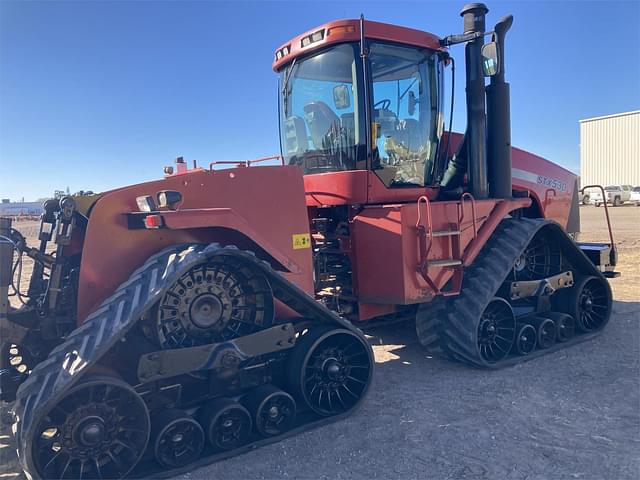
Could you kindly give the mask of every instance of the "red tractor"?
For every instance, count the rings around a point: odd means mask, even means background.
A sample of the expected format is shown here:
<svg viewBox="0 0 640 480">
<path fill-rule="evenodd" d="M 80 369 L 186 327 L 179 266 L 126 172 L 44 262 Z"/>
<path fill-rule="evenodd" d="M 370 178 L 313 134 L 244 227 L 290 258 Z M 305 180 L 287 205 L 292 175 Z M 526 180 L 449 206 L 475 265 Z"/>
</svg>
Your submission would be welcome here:
<svg viewBox="0 0 640 480">
<path fill-rule="evenodd" d="M 485 32 L 486 6 L 473 3 L 463 8 L 464 33 L 441 38 L 421 31 L 361 19 L 330 22 L 294 38 L 276 50 L 273 67 L 280 77 L 281 165 L 252 166 L 255 162 L 239 162 L 228 169 L 188 167 L 181 159 L 159 180 L 98 194 L 81 194 L 45 202 L 37 248 L 30 247 L 8 218 L 0 221 L 0 319 L 2 346 L 0 381 L 2 400 L 13 401 L 14 430 L 22 467 L 33 478 L 114 478 L 170 475 L 274 441 L 316 424 L 342 418 L 363 400 L 373 375 L 373 353 L 360 329 L 401 320 L 415 321 L 418 338 L 426 348 L 475 367 L 500 368 L 594 337 L 609 322 L 612 300 L 608 280 L 617 261 L 613 244 L 577 244 L 571 235 L 579 230 L 577 177 L 561 167 L 510 145 L 509 85 L 505 82 L 504 44 L 513 17 L 502 18 L 491 32 Z M 445 70 L 455 68 L 448 46 L 465 43 L 467 126 L 464 136 L 445 130 L 443 97 Z M 27 292 L 14 292 L 25 304 L 14 310 L 7 299 L 25 253 L 35 264 Z"/>
</svg>

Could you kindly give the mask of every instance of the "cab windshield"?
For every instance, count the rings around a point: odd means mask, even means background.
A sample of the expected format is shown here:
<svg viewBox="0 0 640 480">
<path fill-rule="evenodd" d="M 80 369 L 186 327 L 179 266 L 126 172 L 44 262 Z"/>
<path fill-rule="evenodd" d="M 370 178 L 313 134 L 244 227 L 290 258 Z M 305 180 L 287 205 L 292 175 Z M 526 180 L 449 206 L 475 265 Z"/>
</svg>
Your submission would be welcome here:
<svg viewBox="0 0 640 480">
<path fill-rule="evenodd" d="M 282 153 L 288 163 L 301 166 L 306 174 L 366 168 L 366 147 L 361 119 L 363 118 L 359 85 L 361 63 L 354 44 L 343 44 L 302 60 L 295 61 L 282 71 L 280 77 L 280 108 Z"/>
</svg>

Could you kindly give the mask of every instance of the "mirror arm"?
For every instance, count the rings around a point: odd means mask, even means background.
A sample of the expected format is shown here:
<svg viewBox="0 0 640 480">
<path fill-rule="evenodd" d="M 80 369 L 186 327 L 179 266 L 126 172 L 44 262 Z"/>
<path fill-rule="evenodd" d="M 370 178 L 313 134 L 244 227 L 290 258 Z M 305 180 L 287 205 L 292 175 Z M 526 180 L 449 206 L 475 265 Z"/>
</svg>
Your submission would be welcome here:
<svg viewBox="0 0 640 480">
<path fill-rule="evenodd" d="M 446 47 L 459 44 L 468 42 L 484 36 L 492 35 L 496 33 L 495 31 L 489 31 L 485 32 L 475 32 L 466 34 L 452 35 L 442 38 L 439 42 L 441 46 Z"/>
</svg>

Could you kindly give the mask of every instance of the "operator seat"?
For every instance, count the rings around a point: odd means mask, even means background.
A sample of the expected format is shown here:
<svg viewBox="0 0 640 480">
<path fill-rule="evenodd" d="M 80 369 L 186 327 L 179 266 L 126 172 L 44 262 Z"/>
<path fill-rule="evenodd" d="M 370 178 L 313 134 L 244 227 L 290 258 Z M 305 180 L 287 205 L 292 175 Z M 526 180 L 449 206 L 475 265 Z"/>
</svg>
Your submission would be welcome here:
<svg viewBox="0 0 640 480">
<path fill-rule="evenodd" d="M 332 128 L 340 128 L 340 119 L 326 103 L 321 101 L 314 101 L 305 105 L 303 109 L 306 122 L 313 142 L 316 149 L 325 149 L 323 141 Z"/>
<path fill-rule="evenodd" d="M 403 145 L 411 151 L 416 152 L 419 150 L 422 145 L 422 141 L 419 122 L 415 119 L 411 118 L 406 118 L 399 122 L 397 134 L 398 139 Z"/>
</svg>

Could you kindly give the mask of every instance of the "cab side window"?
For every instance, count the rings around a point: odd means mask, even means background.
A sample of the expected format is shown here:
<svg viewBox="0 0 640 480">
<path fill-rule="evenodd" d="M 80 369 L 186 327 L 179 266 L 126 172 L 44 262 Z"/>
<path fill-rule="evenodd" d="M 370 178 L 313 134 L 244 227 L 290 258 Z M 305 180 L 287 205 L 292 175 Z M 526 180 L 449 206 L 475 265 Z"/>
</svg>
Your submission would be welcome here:
<svg viewBox="0 0 640 480">
<path fill-rule="evenodd" d="M 390 187 L 405 186 L 423 186 L 429 181 L 433 167 L 437 144 L 438 103 L 437 58 L 432 52 L 413 48 L 377 43 L 373 43 L 370 49 L 370 54 L 373 100 L 372 119 L 373 155 L 372 168 L 385 184 Z"/>
</svg>

